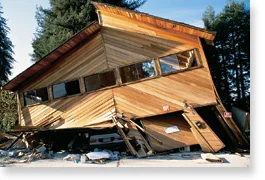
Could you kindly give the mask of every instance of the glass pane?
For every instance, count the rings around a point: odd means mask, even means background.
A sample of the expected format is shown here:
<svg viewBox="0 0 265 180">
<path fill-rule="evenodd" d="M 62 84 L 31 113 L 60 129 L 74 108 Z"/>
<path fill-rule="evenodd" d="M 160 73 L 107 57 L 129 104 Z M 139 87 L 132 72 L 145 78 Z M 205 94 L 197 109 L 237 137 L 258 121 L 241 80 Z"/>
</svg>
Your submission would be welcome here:
<svg viewBox="0 0 265 180">
<path fill-rule="evenodd" d="M 143 74 L 143 78 L 151 77 L 155 76 L 155 72 L 154 65 L 152 60 L 149 61 L 141 63 L 141 67 Z"/>
<path fill-rule="evenodd" d="M 138 72 L 136 68 L 136 65 L 134 64 L 132 65 L 120 68 L 120 72 L 122 81 L 124 83 L 138 80 L 139 79 L 138 76 Z"/>
<path fill-rule="evenodd" d="M 43 102 L 48 100 L 48 95 L 47 88 L 40 88 L 42 89 L 37 89 L 36 92 L 36 100 L 39 102 Z"/>
<path fill-rule="evenodd" d="M 116 84 L 116 81 L 115 76 L 113 71 L 109 71 L 109 72 L 99 74 L 100 78 L 100 82 L 98 83 L 100 83 L 100 87 L 103 88 L 103 87 L 112 86 Z"/>
<path fill-rule="evenodd" d="M 100 87 L 98 81 L 99 81 L 98 74 L 93 75 L 89 76 L 88 76 L 84 78 L 86 90 L 87 92 L 99 89 Z"/>
<path fill-rule="evenodd" d="M 36 91 L 35 90 L 31 90 L 31 91 L 24 92 L 24 104 L 25 106 L 28 105 L 36 103 L 36 95 L 35 97 Z"/>
<path fill-rule="evenodd" d="M 167 56 L 159 59 L 161 68 L 163 74 L 172 72 L 180 70 L 179 65 L 178 59 L 176 55 L 175 54 L 173 55 Z"/>
<path fill-rule="evenodd" d="M 70 95 L 79 94 L 80 92 L 79 80 L 76 80 L 68 82 L 65 84 L 66 88 L 67 95 Z"/>
<path fill-rule="evenodd" d="M 53 97 L 56 98 L 65 97 L 67 94 L 65 86 L 65 85 L 64 81 L 63 83 L 56 84 L 52 86 L 53 92 Z"/>
<path fill-rule="evenodd" d="M 24 103 L 25 107 L 27 105 L 35 104 L 36 103 L 43 102 L 48 100 L 48 95 L 47 88 L 40 88 L 42 89 L 33 90 L 25 92 L 24 93 Z"/>
</svg>

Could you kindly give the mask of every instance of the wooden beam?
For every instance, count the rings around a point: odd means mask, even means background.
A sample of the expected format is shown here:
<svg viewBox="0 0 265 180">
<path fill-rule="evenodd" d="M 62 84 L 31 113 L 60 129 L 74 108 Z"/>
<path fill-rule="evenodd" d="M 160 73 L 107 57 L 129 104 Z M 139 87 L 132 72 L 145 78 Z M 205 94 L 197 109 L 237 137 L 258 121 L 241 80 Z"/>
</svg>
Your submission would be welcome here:
<svg viewBox="0 0 265 180">
<path fill-rule="evenodd" d="M 118 122 L 116 118 L 113 116 L 112 119 L 117 128 L 118 131 L 123 138 L 125 143 L 132 155 L 139 157 L 140 157 L 136 150 L 134 148 L 129 141 L 129 139 L 124 132 L 120 126 L 118 126 Z"/>
<path fill-rule="evenodd" d="M 158 142 L 162 145 L 164 143 L 157 138 L 141 127 L 137 124 L 131 120 L 129 121 L 132 123 L 137 127 L 143 132 L 147 134 Z"/>
<path fill-rule="evenodd" d="M 7 150 L 11 148 L 23 135 L 25 133 L 20 133 L 20 134 L 8 147 L 7 146 L 5 150 Z"/>
<path fill-rule="evenodd" d="M 18 124 L 21 124 L 21 106 L 20 102 L 19 91 L 16 91 L 17 106 L 18 120 Z"/>
</svg>

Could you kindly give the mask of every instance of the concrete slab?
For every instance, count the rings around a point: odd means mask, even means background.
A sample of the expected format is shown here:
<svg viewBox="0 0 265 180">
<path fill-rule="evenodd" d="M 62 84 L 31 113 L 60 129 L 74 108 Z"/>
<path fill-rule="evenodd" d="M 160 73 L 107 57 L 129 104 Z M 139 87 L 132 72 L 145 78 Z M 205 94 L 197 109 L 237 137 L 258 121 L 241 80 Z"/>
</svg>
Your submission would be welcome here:
<svg viewBox="0 0 265 180">
<path fill-rule="evenodd" d="M 57 154 L 54 158 L 50 159 L 38 160 L 28 163 L 9 163 L 2 158 L 0 158 L 0 166 L 5 167 L 250 167 L 250 154 L 245 154 L 241 157 L 237 155 L 228 153 L 218 153 L 214 155 L 220 158 L 224 162 L 220 163 L 215 163 L 207 161 L 201 158 L 201 152 L 189 152 L 187 153 L 172 153 L 163 155 L 159 155 L 151 156 L 146 158 L 138 159 L 131 156 L 127 156 L 123 157 L 119 160 L 113 161 L 108 161 L 104 164 L 102 164 L 76 163 L 72 161 L 68 161 L 62 160 L 65 154 Z"/>
</svg>

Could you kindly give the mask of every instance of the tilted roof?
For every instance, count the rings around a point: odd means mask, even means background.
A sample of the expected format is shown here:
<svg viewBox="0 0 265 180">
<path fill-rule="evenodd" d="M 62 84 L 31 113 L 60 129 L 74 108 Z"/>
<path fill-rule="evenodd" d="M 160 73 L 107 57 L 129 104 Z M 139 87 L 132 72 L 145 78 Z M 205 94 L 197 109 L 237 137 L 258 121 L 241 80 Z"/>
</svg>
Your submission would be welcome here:
<svg viewBox="0 0 265 180">
<path fill-rule="evenodd" d="M 197 36 L 202 38 L 213 41 L 216 35 L 216 32 L 212 31 L 209 31 L 202 28 L 197 27 L 180 22 L 175 21 L 166 19 L 148 14 L 143 12 L 135 11 L 119 7 L 103 3 L 95 2 L 91 2 L 95 7 L 98 11 L 106 12 L 111 13 L 125 17 L 138 21 L 154 25 L 155 26 L 176 31 L 185 33 Z"/>
<path fill-rule="evenodd" d="M 57 61 L 65 54 L 76 47 L 79 44 L 87 40 L 95 34 L 100 31 L 100 25 L 95 21 L 73 36 L 65 42 L 48 54 L 40 60 L 35 63 L 24 71 L 22 72 L 3 86 L 3 89 L 7 90 L 11 90 L 13 91 L 17 90 L 20 85 L 24 82 L 32 79 L 35 77 L 37 77 L 47 70 L 55 61 Z"/>
<path fill-rule="evenodd" d="M 20 87 L 20 85 L 33 79 L 39 76 L 47 70 L 57 61 L 64 55 L 81 43 L 87 40 L 95 34 L 100 31 L 101 27 L 96 21 L 94 21 L 82 30 L 48 54 L 43 58 L 22 72 L 3 86 L 3 89 L 15 91 Z M 179 32 L 181 32 L 193 35 L 203 38 L 210 41 L 214 40 L 216 32 L 208 31 L 204 29 L 193 26 L 183 23 L 165 19 L 144 13 L 114 6 L 108 4 L 95 2 L 91 2 L 95 7 L 98 11 L 102 11 L 119 15 L 132 19 L 153 25 L 161 28 L 168 29 Z"/>
</svg>

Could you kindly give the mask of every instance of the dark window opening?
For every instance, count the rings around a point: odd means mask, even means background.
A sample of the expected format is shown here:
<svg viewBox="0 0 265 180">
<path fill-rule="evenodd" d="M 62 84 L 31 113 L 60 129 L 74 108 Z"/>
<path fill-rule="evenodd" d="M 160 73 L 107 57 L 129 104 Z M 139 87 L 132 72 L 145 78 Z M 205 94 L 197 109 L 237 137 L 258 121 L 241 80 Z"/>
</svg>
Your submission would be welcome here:
<svg viewBox="0 0 265 180">
<path fill-rule="evenodd" d="M 52 88 L 53 92 L 53 96 L 56 100 L 56 98 L 65 97 L 71 95 L 78 94 L 82 91 L 80 91 L 79 80 L 73 80 L 75 81 L 64 82 L 57 84 L 53 85 Z"/>
<path fill-rule="evenodd" d="M 154 65 L 152 60 L 148 61 L 139 63 L 124 67 L 120 68 L 120 72 L 122 81 L 124 83 L 135 81 L 146 78 L 152 77 L 156 75 L 155 72 Z"/>
<path fill-rule="evenodd" d="M 24 103 L 25 107 L 27 105 L 36 104 L 36 103 L 48 101 L 48 95 L 47 88 L 42 88 L 38 89 L 29 91 L 23 93 L 24 97 Z"/>
<path fill-rule="evenodd" d="M 79 94 L 80 92 L 79 80 L 74 80 L 76 81 L 72 81 L 68 82 L 65 84 L 66 88 L 67 95 L 70 95 Z"/>
<path fill-rule="evenodd" d="M 84 78 L 85 87 L 87 92 L 99 89 L 110 86 L 116 85 L 116 81 L 115 76 L 113 71 L 108 71 L 110 72 L 101 73 L 88 76 Z"/>
<path fill-rule="evenodd" d="M 197 64 L 195 56 L 195 51 L 193 50 L 189 50 L 191 51 L 187 51 L 176 54 L 171 55 L 160 58 L 159 60 L 162 72 L 162 74 L 168 74 L 166 73 L 176 72 L 180 70 L 187 69 L 191 67 L 197 66 Z"/>
</svg>

